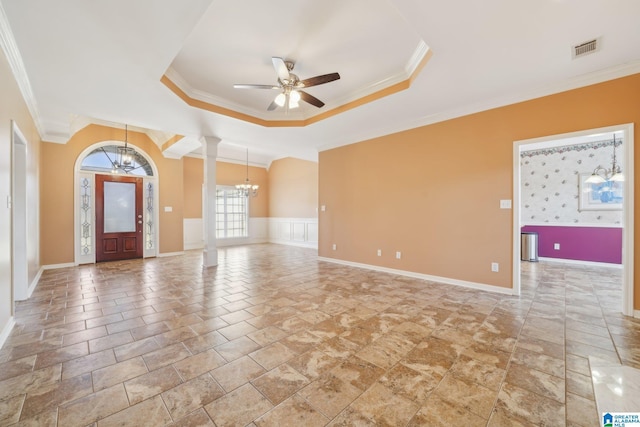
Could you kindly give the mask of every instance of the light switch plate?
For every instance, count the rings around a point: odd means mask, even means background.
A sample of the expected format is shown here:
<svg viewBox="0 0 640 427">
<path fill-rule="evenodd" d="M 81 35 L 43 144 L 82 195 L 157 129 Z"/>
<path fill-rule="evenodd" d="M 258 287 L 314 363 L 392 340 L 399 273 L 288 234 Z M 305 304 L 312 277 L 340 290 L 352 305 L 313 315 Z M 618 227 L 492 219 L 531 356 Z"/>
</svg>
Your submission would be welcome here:
<svg viewBox="0 0 640 427">
<path fill-rule="evenodd" d="M 509 199 L 502 199 L 504 200 L 500 200 L 500 208 L 503 209 L 511 209 L 512 207 L 512 201 Z"/>
<path fill-rule="evenodd" d="M 164 209 L 165 212 L 172 212 L 172 206 L 165 206 Z"/>
</svg>

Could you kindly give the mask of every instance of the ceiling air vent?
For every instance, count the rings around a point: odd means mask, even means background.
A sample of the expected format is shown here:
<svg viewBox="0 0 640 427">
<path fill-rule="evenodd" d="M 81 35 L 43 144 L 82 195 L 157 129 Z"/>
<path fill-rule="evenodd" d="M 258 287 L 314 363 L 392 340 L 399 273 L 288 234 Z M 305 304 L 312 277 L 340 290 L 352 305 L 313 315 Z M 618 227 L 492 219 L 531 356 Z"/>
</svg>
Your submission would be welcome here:
<svg viewBox="0 0 640 427">
<path fill-rule="evenodd" d="M 599 49 L 599 44 L 598 39 L 594 39 L 589 41 L 582 43 L 573 47 L 573 58 L 578 58 L 595 52 Z"/>
</svg>

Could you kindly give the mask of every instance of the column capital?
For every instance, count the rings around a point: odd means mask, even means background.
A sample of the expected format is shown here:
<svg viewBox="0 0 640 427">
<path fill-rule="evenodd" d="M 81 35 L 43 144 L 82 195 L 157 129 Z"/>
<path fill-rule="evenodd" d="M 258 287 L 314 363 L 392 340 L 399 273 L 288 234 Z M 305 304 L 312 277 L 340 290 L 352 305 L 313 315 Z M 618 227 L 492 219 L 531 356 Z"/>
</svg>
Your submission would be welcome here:
<svg viewBox="0 0 640 427">
<path fill-rule="evenodd" d="M 217 146 L 222 140 L 219 138 L 211 136 L 201 136 L 200 140 L 202 144 L 204 157 L 212 157 L 217 158 Z"/>
</svg>

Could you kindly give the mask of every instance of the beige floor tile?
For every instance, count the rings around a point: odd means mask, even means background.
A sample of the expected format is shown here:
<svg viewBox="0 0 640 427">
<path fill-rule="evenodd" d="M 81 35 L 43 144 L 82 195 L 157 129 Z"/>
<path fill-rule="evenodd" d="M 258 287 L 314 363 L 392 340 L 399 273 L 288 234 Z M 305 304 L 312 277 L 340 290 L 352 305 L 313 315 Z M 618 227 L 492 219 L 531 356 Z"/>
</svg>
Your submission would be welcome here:
<svg viewBox="0 0 640 427">
<path fill-rule="evenodd" d="M 20 419 L 20 426 L 100 425 L 138 418 L 156 425 L 259 425 L 307 422 L 332 425 L 437 425 L 444 424 L 505 426 L 560 425 L 597 425 L 588 356 L 640 367 L 640 323 L 617 312 L 622 295 L 619 270 L 552 263 L 522 263 L 522 295 L 502 295 L 317 261 L 315 250 L 266 244 L 219 249 L 220 263 L 215 269 L 201 269 L 202 254 L 195 250 L 176 257 L 96 264 L 44 271 L 31 299 L 16 303 L 16 324 L 0 353 L 0 425 Z"/>
<path fill-rule="evenodd" d="M 251 380 L 260 376 L 266 372 L 265 369 L 248 356 L 244 356 L 231 362 L 217 368 L 211 371 L 211 374 L 222 387 L 227 393 L 245 384 Z"/>
<path fill-rule="evenodd" d="M 169 425 L 172 427 L 216 427 L 206 412 L 203 408 L 201 408 L 182 418 Z"/>
<path fill-rule="evenodd" d="M 261 416 L 274 407 L 267 399 L 250 384 L 246 384 L 241 387 L 231 392 L 205 406 L 206 411 L 217 426 L 245 426 Z"/>
<path fill-rule="evenodd" d="M 408 424 L 408 427 L 418 427 L 423 426 L 444 427 L 455 426 L 478 427 L 486 426 L 487 421 L 483 418 L 470 412 L 464 408 L 441 399 L 437 396 L 432 396 L 421 408 Z"/>
<path fill-rule="evenodd" d="M 121 383 L 97 392 L 63 405 L 59 407 L 58 423 L 62 426 L 66 426 L 87 425 L 113 414 L 128 407 L 129 403 L 123 386 Z"/>
<path fill-rule="evenodd" d="M 272 404 L 277 405 L 292 395 L 310 382 L 307 378 L 286 364 L 283 364 L 259 377 L 251 381 L 255 388 L 261 392 Z"/>
<path fill-rule="evenodd" d="M 331 374 L 319 378 L 297 393 L 301 396 L 316 409 L 331 419 L 338 415 L 341 411 L 355 400 L 363 391 L 347 382 Z"/>
<path fill-rule="evenodd" d="M 103 419 L 98 422 L 98 427 L 105 427 L 129 425 L 141 425 L 158 426 L 170 423 L 172 420 L 160 396 L 155 397 L 134 405 Z"/>
<path fill-rule="evenodd" d="M 190 380 L 222 365 L 226 363 L 225 359 L 214 350 L 210 348 L 210 350 L 188 357 L 178 362 L 173 365 L 175 369 L 185 381 Z"/>
<path fill-rule="evenodd" d="M 130 404 L 135 404 L 168 390 L 182 383 L 182 379 L 173 366 L 167 366 L 137 377 L 124 382 L 125 389 L 129 399 Z"/>
<path fill-rule="evenodd" d="M 99 369 L 92 372 L 93 385 L 95 392 L 123 382 L 129 379 L 134 378 L 147 373 L 148 371 L 146 365 L 141 356 L 135 358 Z"/>
<path fill-rule="evenodd" d="M 258 427 L 296 427 L 300 426 L 319 427 L 326 425 L 329 419 L 316 410 L 303 399 L 297 396 L 293 396 L 253 422 Z"/>
<path fill-rule="evenodd" d="M 276 342 L 249 354 L 249 356 L 266 370 L 270 370 L 287 361 L 293 358 L 296 354 L 286 346 L 278 342 Z"/>
<path fill-rule="evenodd" d="M 181 418 L 193 411 L 204 406 L 225 394 L 224 390 L 221 388 L 209 374 L 204 374 L 162 393 L 162 397 L 173 419 Z"/>
<path fill-rule="evenodd" d="M 563 426 L 566 424 L 565 415 L 565 409 L 564 405 L 555 400 L 550 399 L 509 384 L 504 384 L 499 394 L 495 411 L 500 414 L 498 416 L 494 413 L 491 421 L 489 425 L 546 425 Z M 508 420 L 512 424 L 503 424 Z M 497 420 L 492 420 L 495 415 Z"/>
</svg>

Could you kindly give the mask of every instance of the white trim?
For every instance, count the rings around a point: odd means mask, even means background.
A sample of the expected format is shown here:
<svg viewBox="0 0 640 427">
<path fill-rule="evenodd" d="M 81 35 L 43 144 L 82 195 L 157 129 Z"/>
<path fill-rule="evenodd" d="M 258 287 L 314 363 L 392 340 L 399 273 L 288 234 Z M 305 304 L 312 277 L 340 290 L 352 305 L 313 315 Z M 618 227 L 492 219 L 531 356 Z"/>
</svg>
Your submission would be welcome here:
<svg viewBox="0 0 640 427">
<path fill-rule="evenodd" d="M 179 252 L 174 252 L 160 253 L 156 256 L 159 257 L 170 257 L 183 255 L 186 253 L 183 251 L 177 251 Z"/>
<path fill-rule="evenodd" d="M 319 256 L 317 260 L 353 267 L 399 275 L 419 279 L 457 286 L 479 290 L 483 291 L 494 292 L 503 294 L 512 295 L 512 289 L 506 288 L 480 283 L 424 274 L 409 271 L 401 270 L 366 264 L 347 261 Z"/>
<path fill-rule="evenodd" d="M 16 323 L 15 319 L 12 315 L 0 333 L 0 349 L 2 348 L 9 336 L 12 330 Z"/>
<path fill-rule="evenodd" d="M 564 81 L 519 92 L 511 92 L 505 96 L 470 105 L 431 115 L 379 127 L 369 126 L 363 129 L 359 135 L 346 135 L 341 139 L 336 139 L 330 143 L 318 147 L 318 152 L 325 151 L 400 132 L 450 120 L 456 118 L 510 105 L 596 84 L 635 74 L 640 72 L 640 60 L 638 60 L 584 75 L 569 78 Z"/>
<path fill-rule="evenodd" d="M 590 266 L 603 267 L 607 267 L 617 269 L 624 269 L 622 264 L 609 263 L 589 261 L 568 259 L 561 258 L 539 257 L 539 261 L 560 263 L 578 265 Z"/>
<path fill-rule="evenodd" d="M 12 32 L 10 26 L 8 19 L 0 2 L 0 47 L 4 52 L 20 91 L 42 140 L 54 139 L 54 137 L 46 134 L 42 124 L 36 99 L 32 89 L 24 63 Z"/>
<path fill-rule="evenodd" d="M 624 131 L 624 164 L 623 169 L 625 176 L 623 216 L 623 226 L 622 259 L 623 276 L 622 285 L 623 295 L 622 314 L 629 316 L 634 315 L 634 179 L 634 123 L 623 124 L 556 135 L 552 135 L 524 140 L 514 141 L 513 146 L 513 215 L 512 220 L 513 228 L 512 232 L 513 286 L 514 294 L 520 294 L 520 231 L 521 227 L 520 208 L 520 195 L 521 191 L 520 178 L 520 153 L 525 145 L 569 138 L 586 137 L 594 134 L 611 133 L 618 131 Z M 632 64 L 636 67 L 640 64 L 639 60 Z"/>
<path fill-rule="evenodd" d="M 44 270 L 42 266 L 38 272 L 29 286 L 27 294 L 27 299 L 31 297 L 38 284 L 39 281 Z"/>
<path fill-rule="evenodd" d="M 365 97 L 383 90 L 410 79 L 423 60 L 430 50 L 429 46 L 420 38 L 410 58 L 400 71 L 371 84 L 362 89 L 333 101 L 324 108 L 331 110 L 361 99 Z M 273 119 L 273 116 L 267 115 L 264 110 L 259 110 L 241 105 L 208 92 L 194 88 L 179 73 L 176 69 L 169 67 L 165 72 L 165 76 L 175 85 L 188 96 L 193 99 L 217 106 L 230 109 L 240 113 L 244 113 L 259 118 L 267 120 Z M 315 111 L 310 114 L 306 114 L 301 110 L 297 110 L 286 113 L 290 115 L 287 120 L 295 120 L 308 119 L 318 115 Z"/>
<path fill-rule="evenodd" d="M 635 310 L 634 313 L 633 317 L 638 318 L 640 319 L 640 310 Z"/>
<path fill-rule="evenodd" d="M 41 270 L 49 270 L 65 268 L 74 267 L 78 266 L 80 264 L 70 263 L 62 263 L 58 264 L 43 265 Z"/>
<path fill-rule="evenodd" d="M 318 249 L 318 217 L 308 218 L 296 218 L 270 217 L 268 220 L 268 242 L 273 243 L 314 249 Z"/>
<path fill-rule="evenodd" d="M 624 228 L 624 224 L 608 224 L 586 223 L 544 223 L 530 222 L 521 225 L 521 227 L 531 226 L 538 227 L 574 227 L 597 228 Z"/>
</svg>

